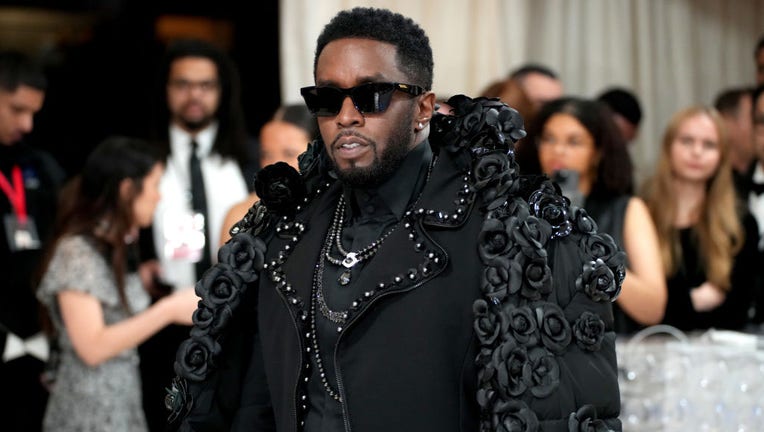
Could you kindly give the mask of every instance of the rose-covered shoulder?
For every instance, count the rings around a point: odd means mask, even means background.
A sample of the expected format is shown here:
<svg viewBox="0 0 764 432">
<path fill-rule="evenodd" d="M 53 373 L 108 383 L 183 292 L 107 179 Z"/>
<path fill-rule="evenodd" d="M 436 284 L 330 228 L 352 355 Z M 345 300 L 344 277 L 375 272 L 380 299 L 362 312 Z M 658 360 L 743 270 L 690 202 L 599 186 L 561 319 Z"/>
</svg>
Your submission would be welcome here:
<svg viewBox="0 0 764 432">
<path fill-rule="evenodd" d="M 510 425 L 518 430 L 607 425 L 619 430 L 619 408 L 611 302 L 617 297 L 622 280 L 624 255 L 612 245 L 610 236 L 598 234 L 596 222 L 583 209 L 573 206 L 556 185 L 545 176 L 526 177 L 519 175 L 511 142 L 525 135 L 511 110 L 497 100 L 457 96 L 447 102 L 454 107 L 452 114 L 434 119 L 433 137 L 439 147 L 454 154 L 457 165 L 467 173 L 469 191 L 475 195 L 483 222 L 477 241 L 477 251 L 483 266 L 480 283 L 482 296 L 473 303 L 474 329 L 479 346 L 476 362 L 478 369 L 478 401 L 482 414 L 481 430 L 494 431 Z M 596 396 L 589 396 L 586 389 L 578 384 L 581 376 L 600 381 L 595 386 L 601 390 Z M 586 403 L 592 406 L 582 411 L 579 405 Z M 572 400 L 563 395 L 576 395 Z"/>
<path fill-rule="evenodd" d="M 431 122 L 430 141 L 449 152 L 454 154 L 457 165 L 466 170 L 470 169 L 473 159 L 494 151 L 508 155 L 511 160 L 510 165 L 514 165 L 514 143 L 526 135 L 523 125 L 523 120 L 518 111 L 510 107 L 496 98 L 472 98 L 462 95 L 457 95 L 450 98 L 447 102 L 452 108 L 450 115 L 436 113 Z"/>
<path fill-rule="evenodd" d="M 205 272 L 195 286 L 195 292 L 201 299 L 192 317 L 193 323 L 189 338 L 182 342 L 177 351 L 174 367 L 177 376 L 169 388 L 165 401 L 165 405 L 173 421 L 179 422 L 189 413 L 202 392 L 210 392 L 215 387 L 210 381 L 214 376 L 220 365 L 220 359 L 226 346 L 230 348 L 231 343 L 227 340 L 231 332 L 229 328 L 235 319 L 246 320 L 248 324 L 238 325 L 238 327 L 255 328 L 256 315 L 236 313 L 236 311 L 251 305 L 256 292 L 255 287 L 265 263 L 266 243 L 248 231 L 243 231 L 234 235 L 218 252 L 218 262 Z"/>
</svg>

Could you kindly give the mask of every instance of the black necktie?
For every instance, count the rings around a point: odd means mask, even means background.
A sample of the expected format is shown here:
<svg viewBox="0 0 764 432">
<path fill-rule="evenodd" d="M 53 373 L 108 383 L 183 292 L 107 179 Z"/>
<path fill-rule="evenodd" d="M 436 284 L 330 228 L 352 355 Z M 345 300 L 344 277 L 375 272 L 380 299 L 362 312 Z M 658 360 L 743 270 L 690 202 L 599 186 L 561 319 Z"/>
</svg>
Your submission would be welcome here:
<svg viewBox="0 0 764 432">
<path fill-rule="evenodd" d="M 204 186 L 204 181 L 197 152 L 198 146 L 196 141 L 191 141 L 191 154 L 189 164 L 189 168 L 191 183 L 192 206 L 194 211 L 201 213 L 204 217 L 204 227 L 205 243 L 202 252 L 201 259 L 195 263 L 196 273 L 196 279 L 200 279 L 202 275 L 211 265 L 210 251 L 209 244 L 210 239 L 209 234 L 209 222 L 207 212 L 207 205 Z"/>
<path fill-rule="evenodd" d="M 764 183 L 760 183 L 752 182 L 750 184 L 750 189 L 754 194 L 759 195 L 764 194 Z"/>
</svg>

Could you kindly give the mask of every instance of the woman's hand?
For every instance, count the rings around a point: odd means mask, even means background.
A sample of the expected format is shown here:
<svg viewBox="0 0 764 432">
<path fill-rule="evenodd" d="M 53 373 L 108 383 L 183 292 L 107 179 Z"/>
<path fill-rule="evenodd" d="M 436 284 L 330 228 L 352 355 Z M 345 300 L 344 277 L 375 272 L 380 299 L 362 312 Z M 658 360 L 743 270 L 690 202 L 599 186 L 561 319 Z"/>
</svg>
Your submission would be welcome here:
<svg viewBox="0 0 764 432">
<path fill-rule="evenodd" d="M 717 307 L 723 303 L 726 297 L 726 293 L 725 293 L 715 285 L 707 281 L 705 283 L 691 290 L 690 294 L 692 303 L 695 310 L 699 312 L 707 312 Z"/>
<path fill-rule="evenodd" d="M 174 324 L 191 325 L 193 312 L 197 309 L 200 298 L 196 294 L 193 287 L 180 289 L 161 300 L 164 301 L 168 304 L 172 320 Z"/>
</svg>

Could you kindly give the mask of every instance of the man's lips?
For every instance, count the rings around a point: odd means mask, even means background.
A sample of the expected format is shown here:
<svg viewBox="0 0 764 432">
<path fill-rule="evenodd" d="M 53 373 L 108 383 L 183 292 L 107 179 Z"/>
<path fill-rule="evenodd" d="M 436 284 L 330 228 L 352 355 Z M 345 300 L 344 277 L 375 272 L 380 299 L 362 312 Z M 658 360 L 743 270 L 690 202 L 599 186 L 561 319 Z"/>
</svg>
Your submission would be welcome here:
<svg viewBox="0 0 764 432">
<path fill-rule="evenodd" d="M 347 136 L 342 136 L 336 139 L 333 146 L 336 150 L 341 149 L 352 149 L 360 147 L 364 147 L 369 144 L 363 138 L 353 135 L 349 135 Z"/>
<path fill-rule="evenodd" d="M 359 157 L 362 154 L 367 151 L 370 146 L 367 140 L 355 135 L 347 135 L 345 136 L 341 136 L 334 141 L 333 146 L 333 152 L 343 158 L 351 159 Z"/>
</svg>

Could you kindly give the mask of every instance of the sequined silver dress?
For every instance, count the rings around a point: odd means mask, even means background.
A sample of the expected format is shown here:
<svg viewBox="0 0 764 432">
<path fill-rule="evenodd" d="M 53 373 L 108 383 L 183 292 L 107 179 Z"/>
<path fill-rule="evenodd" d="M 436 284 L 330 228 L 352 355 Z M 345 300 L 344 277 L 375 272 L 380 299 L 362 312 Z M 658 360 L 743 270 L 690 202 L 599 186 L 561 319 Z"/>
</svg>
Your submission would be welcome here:
<svg viewBox="0 0 764 432">
<path fill-rule="evenodd" d="M 64 326 L 56 297 L 57 293 L 66 290 L 83 291 L 100 300 L 106 325 L 113 324 L 129 317 L 128 313 L 121 305 L 113 274 L 107 261 L 84 236 L 74 236 L 62 239 L 56 249 L 51 262 L 39 286 L 37 296 L 48 309 L 57 332 L 61 355 L 55 383 L 47 405 L 44 421 L 44 430 L 60 432 L 77 431 L 141 432 L 147 429 L 141 398 L 141 384 L 137 349 L 129 349 L 95 367 L 88 366 L 77 356 Z M 126 279 L 125 289 L 131 313 L 140 312 L 149 306 L 150 298 L 143 288 L 138 273 L 129 273 Z"/>
</svg>

